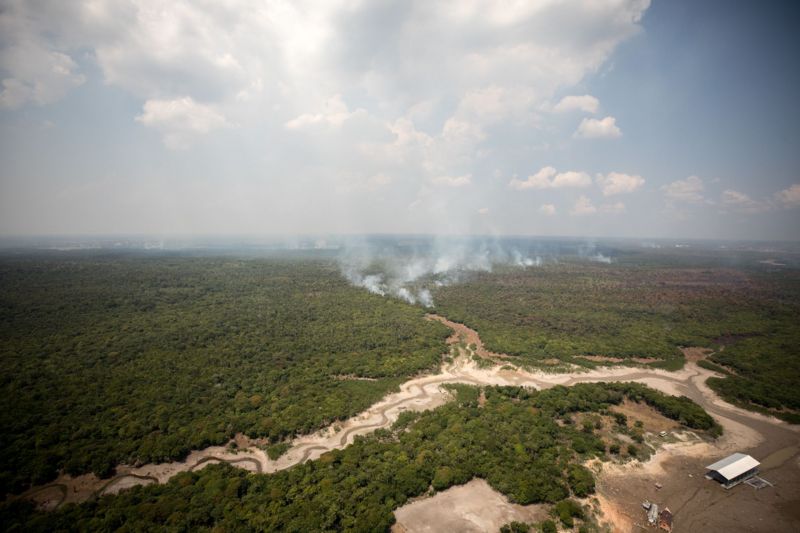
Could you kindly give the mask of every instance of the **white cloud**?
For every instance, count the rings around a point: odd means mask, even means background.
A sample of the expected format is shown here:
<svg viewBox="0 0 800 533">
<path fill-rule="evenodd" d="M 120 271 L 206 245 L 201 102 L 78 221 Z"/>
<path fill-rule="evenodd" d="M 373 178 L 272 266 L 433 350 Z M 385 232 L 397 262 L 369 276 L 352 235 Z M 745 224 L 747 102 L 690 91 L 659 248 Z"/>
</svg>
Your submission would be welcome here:
<svg viewBox="0 0 800 533">
<path fill-rule="evenodd" d="M 800 184 L 793 184 L 788 188 L 776 193 L 776 199 L 779 204 L 780 205 L 785 208 L 793 208 L 800 207 Z"/>
<path fill-rule="evenodd" d="M 673 202 L 682 202 L 694 204 L 702 203 L 704 199 L 703 193 L 704 189 L 704 185 L 702 179 L 696 176 L 690 176 L 683 180 L 677 180 L 661 187 L 668 201 Z"/>
<path fill-rule="evenodd" d="M 584 216 L 594 214 L 597 212 L 597 209 L 592 202 L 588 197 L 582 195 L 576 202 L 570 212 L 571 215 L 578 216 Z"/>
<path fill-rule="evenodd" d="M 0 48 L 0 67 L 10 75 L 2 80 L 2 91 L 0 91 L 0 108 L 14 109 L 29 103 L 42 106 L 61 99 L 69 90 L 84 83 L 85 77 L 77 71 L 77 64 L 70 56 L 58 51 L 46 49 L 42 44 L 29 42 Z"/>
<path fill-rule="evenodd" d="M 490 209 L 487 207 L 482 207 L 477 210 L 477 213 L 484 216 L 489 214 L 490 213 Z"/>
<path fill-rule="evenodd" d="M 530 176 L 525 180 L 520 180 L 515 177 L 509 182 L 509 187 L 516 190 L 537 189 L 546 189 L 551 187 L 551 178 L 556 175 L 557 171 L 554 167 L 549 166 L 545 166 L 536 173 Z"/>
<path fill-rule="evenodd" d="M 265 179 L 243 179 L 236 191 L 245 202 L 254 202 L 251 219 L 263 221 L 263 228 L 296 226 L 305 231 L 335 219 L 337 224 L 369 224 L 377 230 L 403 228 L 412 231 L 452 222 L 454 231 L 463 231 L 479 205 L 490 205 L 483 183 L 468 184 L 485 169 L 501 168 L 531 146 L 551 143 L 538 121 L 552 119 L 545 111 L 557 94 L 567 94 L 606 63 L 620 43 L 639 32 L 649 0 L 599 0 L 591 2 L 513 2 L 501 1 L 444 3 L 410 0 L 401 6 L 392 2 L 286 0 L 205 2 L 174 0 L 64 2 L 60 0 L 5 0 L 0 11 L 0 43 L 3 51 L 30 46 L 32 51 L 0 57 L 5 107 L 55 101 L 83 81 L 83 75 L 96 77 L 85 91 L 115 91 L 143 106 L 125 119 L 159 130 L 169 148 L 189 147 L 196 138 L 214 132 L 220 150 L 237 142 L 236 165 Z M 586 185 L 583 173 L 551 173 L 544 188 Z M 394 177 L 384 203 L 362 201 L 370 188 L 386 186 L 369 178 L 382 174 Z M 332 207 L 300 221 L 291 217 L 300 207 L 317 204 Z M 596 106 L 586 95 L 562 103 L 587 111 Z M 462 187 L 457 200 L 445 197 L 434 184 Z M 204 215 L 184 219 L 203 228 L 211 219 Z M 196 193 L 213 204 L 221 196 L 212 192 Z M 405 207 L 416 202 L 419 208 L 407 219 Z M 268 197 L 269 209 L 254 199 Z M 24 74 L 25 65 L 42 65 Z M 340 187 L 340 180 L 357 186 Z M 353 211 L 357 216 L 335 216 Z"/>
<path fill-rule="evenodd" d="M 206 134 L 227 124 L 225 117 L 210 106 L 195 102 L 190 96 L 171 100 L 147 100 L 143 107 L 143 113 L 135 119 L 146 126 L 155 128 L 162 132 L 165 144 L 171 149 L 185 148 L 192 137 L 198 135 Z"/>
<path fill-rule="evenodd" d="M 471 184 L 471 175 L 467 174 L 468 175 L 454 176 L 441 176 L 435 177 L 431 180 L 434 184 L 439 185 L 450 187 L 462 187 Z"/>
<path fill-rule="evenodd" d="M 722 206 L 736 211 L 740 211 L 744 213 L 758 213 L 770 209 L 767 204 L 754 200 L 742 192 L 729 189 L 722 191 Z"/>
<path fill-rule="evenodd" d="M 583 172 L 568 171 L 566 172 L 557 174 L 553 179 L 551 185 L 552 188 L 559 188 L 572 187 L 581 188 L 590 186 L 592 182 L 591 178 L 587 173 Z"/>
<path fill-rule="evenodd" d="M 334 128 L 339 128 L 348 120 L 358 115 L 366 114 L 366 110 L 360 109 L 351 112 L 343 101 L 341 95 L 336 94 L 326 102 L 324 111 L 320 113 L 304 113 L 286 122 L 285 127 L 288 129 L 297 130 L 317 125 L 322 125 Z"/>
<path fill-rule="evenodd" d="M 625 212 L 625 205 L 621 202 L 602 204 L 598 207 L 586 196 L 582 194 L 576 202 L 570 212 L 571 215 L 576 216 L 585 216 L 599 213 L 608 214 L 620 214 Z"/>
<path fill-rule="evenodd" d="M 540 213 L 547 216 L 551 216 L 555 215 L 557 211 L 555 205 L 551 204 L 542 204 L 539 209 Z"/>
<path fill-rule="evenodd" d="M 609 116 L 602 119 L 586 118 L 582 120 L 574 135 L 575 138 L 617 138 L 621 136 L 622 132 L 616 124 L 616 118 Z"/>
<path fill-rule="evenodd" d="M 615 172 L 611 172 L 604 176 L 599 173 L 596 177 L 596 181 L 601 187 L 604 196 L 609 196 L 634 192 L 644 184 L 645 180 L 640 175 L 631 175 Z"/>
<path fill-rule="evenodd" d="M 488 124 L 515 117 L 520 118 L 524 117 L 535 100 L 535 93 L 531 88 L 519 87 L 501 87 L 494 84 L 484 88 L 468 91 L 463 97 L 456 112 L 456 116 L 468 118 L 484 124 Z"/>
<path fill-rule="evenodd" d="M 530 176 L 525 180 L 521 180 L 515 177 L 509 183 L 509 187 L 516 190 L 537 189 L 566 188 L 570 187 L 577 188 L 586 187 L 590 186 L 592 182 L 590 176 L 584 172 L 569 171 L 561 173 L 557 173 L 556 169 L 549 166 L 545 166 L 536 173 Z"/>
<path fill-rule="evenodd" d="M 574 96 L 565 96 L 554 106 L 553 111 L 559 113 L 574 111 L 579 110 L 584 112 L 593 114 L 597 112 L 599 107 L 599 100 L 593 96 L 586 94 L 588 95 Z"/>
</svg>

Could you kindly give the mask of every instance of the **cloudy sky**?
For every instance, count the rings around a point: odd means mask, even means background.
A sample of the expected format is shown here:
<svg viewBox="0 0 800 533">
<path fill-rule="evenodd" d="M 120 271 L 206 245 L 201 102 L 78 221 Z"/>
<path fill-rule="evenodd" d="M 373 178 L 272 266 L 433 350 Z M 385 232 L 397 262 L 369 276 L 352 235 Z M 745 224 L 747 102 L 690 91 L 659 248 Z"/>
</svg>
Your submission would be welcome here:
<svg viewBox="0 0 800 533">
<path fill-rule="evenodd" d="M 640 0 L 459 0 L 455 2 L 358 0 L 171 0 L 0 0 L 0 234 L 89 234 L 477 233 L 481 234 L 800 239 L 800 107 L 797 102 L 800 10 L 796 2 Z"/>
</svg>

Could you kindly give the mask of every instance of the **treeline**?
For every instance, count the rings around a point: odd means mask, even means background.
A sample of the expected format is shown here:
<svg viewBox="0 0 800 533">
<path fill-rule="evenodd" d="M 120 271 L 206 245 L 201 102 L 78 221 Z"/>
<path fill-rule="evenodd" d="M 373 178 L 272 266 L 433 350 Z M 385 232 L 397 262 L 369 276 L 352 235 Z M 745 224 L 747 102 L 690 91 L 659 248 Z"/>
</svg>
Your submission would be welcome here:
<svg viewBox="0 0 800 533">
<path fill-rule="evenodd" d="M 732 403 L 746 407 L 755 408 L 763 412 L 774 415 L 791 423 L 800 424 L 800 329 L 796 325 L 777 329 L 766 335 L 740 339 L 726 347 L 725 351 L 718 351 L 711 356 L 711 361 L 723 365 L 723 374 L 727 373 L 726 378 L 708 378 L 708 384 L 724 398 Z"/>
<path fill-rule="evenodd" d="M 480 405 L 477 387 L 452 386 L 456 400 L 431 412 L 403 414 L 391 430 L 380 430 L 369 436 L 356 438 L 354 445 L 324 454 L 321 458 L 271 475 L 252 474 L 226 465 L 213 465 L 195 473 L 182 473 L 163 485 L 141 487 L 50 513 L 34 512 L 29 503 L 17 502 L 0 506 L 0 519 L 8 531 L 143 530 L 200 531 L 385 531 L 394 523 L 393 510 L 413 498 L 481 477 L 516 503 L 560 502 L 570 497 L 584 497 L 595 492 L 593 475 L 580 464 L 590 457 L 606 457 L 606 444 L 596 435 L 571 424 L 570 413 L 604 411 L 626 398 L 648 398 L 655 407 L 668 405 L 668 397 L 639 385 L 623 384 L 584 384 L 573 387 L 558 387 L 540 392 L 511 387 L 486 387 L 484 405 Z M 685 416 L 682 410 L 666 410 L 679 418 Z M 683 410 L 694 409 L 689 402 L 680 402 Z M 569 503 L 559 506 L 572 516 Z"/>
<path fill-rule="evenodd" d="M 38 484 L 54 478 L 58 472 L 110 474 L 117 463 L 159 462 L 180 458 L 190 450 L 224 443 L 237 432 L 277 442 L 361 412 L 411 375 L 438 367 L 448 328 L 425 320 L 421 309 L 349 286 L 334 263 L 308 260 L 250 260 L 168 257 L 132 257 L 73 254 L 57 258 L 4 257 L 0 259 L 0 414 L 0 493 L 19 492 L 29 483 Z M 341 376 L 371 377 L 374 381 L 345 379 Z"/>
</svg>

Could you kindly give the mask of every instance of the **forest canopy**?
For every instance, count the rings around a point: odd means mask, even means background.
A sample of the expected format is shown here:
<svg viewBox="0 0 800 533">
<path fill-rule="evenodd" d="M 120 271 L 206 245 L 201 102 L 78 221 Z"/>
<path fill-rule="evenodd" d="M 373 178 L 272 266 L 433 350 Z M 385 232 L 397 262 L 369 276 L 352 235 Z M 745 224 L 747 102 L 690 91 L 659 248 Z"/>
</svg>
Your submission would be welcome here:
<svg viewBox="0 0 800 533">
<path fill-rule="evenodd" d="M 378 430 L 343 449 L 331 451 L 316 459 L 270 475 L 249 473 L 227 465 L 211 465 L 198 472 L 184 472 L 163 485 L 141 487 L 49 513 L 35 512 L 30 504 L 21 501 L 0 506 L 0 518 L 10 531 L 113 530 L 122 527 L 129 531 L 164 529 L 178 531 L 386 531 L 394 521 L 393 510 L 415 497 L 454 486 L 479 476 L 516 503 L 558 503 L 572 496 L 584 497 L 595 493 L 594 474 L 581 464 L 592 457 L 607 458 L 607 444 L 599 435 L 571 424 L 573 414 L 603 412 L 626 399 L 644 400 L 669 417 L 684 422 L 695 430 L 713 427 L 713 420 L 692 401 L 675 399 L 636 383 L 582 384 L 571 387 L 557 387 L 539 392 L 519 387 L 485 387 L 483 403 L 475 386 L 451 385 L 456 400 L 432 411 L 403 414 L 390 430 Z"/>
<path fill-rule="evenodd" d="M 383 298 L 353 287 L 342 278 L 335 263 L 321 260 L 208 258 L 69 254 L 56 257 L 0 257 L 0 395 L 3 436 L 0 448 L 0 492 L 18 491 L 29 483 L 38 484 L 54 478 L 57 472 L 110 474 L 117 463 L 158 462 L 180 458 L 193 449 L 224 443 L 238 432 L 276 442 L 299 433 L 306 433 L 362 411 L 413 374 L 437 369 L 449 329 L 423 319 L 424 311 L 394 299 Z"/>
</svg>

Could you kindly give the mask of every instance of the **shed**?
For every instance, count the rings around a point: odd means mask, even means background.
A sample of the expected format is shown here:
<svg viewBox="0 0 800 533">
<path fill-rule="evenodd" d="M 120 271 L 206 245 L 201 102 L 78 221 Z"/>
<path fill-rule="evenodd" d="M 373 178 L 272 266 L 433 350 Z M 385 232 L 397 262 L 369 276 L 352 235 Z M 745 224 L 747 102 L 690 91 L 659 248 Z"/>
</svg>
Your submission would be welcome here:
<svg viewBox="0 0 800 533">
<path fill-rule="evenodd" d="M 757 474 L 758 470 L 759 462 L 749 455 L 740 453 L 735 453 L 705 468 L 709 471 L 705 476 L 709 479 L 713 479 L 720 482 L 727 490 Z"/>
</svg>

